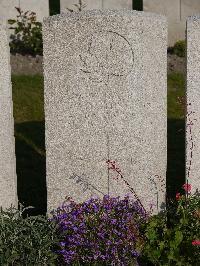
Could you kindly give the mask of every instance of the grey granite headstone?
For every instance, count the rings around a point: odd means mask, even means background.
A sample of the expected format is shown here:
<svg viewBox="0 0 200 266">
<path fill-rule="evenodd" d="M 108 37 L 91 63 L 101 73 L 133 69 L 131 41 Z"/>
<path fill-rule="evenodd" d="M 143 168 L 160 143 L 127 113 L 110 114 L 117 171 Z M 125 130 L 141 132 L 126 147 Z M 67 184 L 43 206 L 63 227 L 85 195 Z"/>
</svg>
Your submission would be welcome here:
<svg viewBox="0 0 200 266">
<path fill-rule="evenodd" d="M 199 73 L 200 65 L 200 15 L 198 16 L 189 17 L 187 21 L 187 93 L 187 103 L 186 126 L 186 176 L 187 180 L 192 186 L 192 192 L 199 190 L 200 192 L 200 103 L 200 71 Z"/>
<path fill-rule="evenodd" d="M 49 15 L 49 1 L 47 0 L 0 0 L 0 16 L 3 16 L 7 18 L 5 19 L 16 19 L 18 14 L 18 13 L 15 7 L 17 7 L 21 8 L 21 10 L 25 12 L 26 11 L 35 12 L 36 14 L 37 21 L 42 21 L 44 17 L 50 16 Z"/>
<path fill-rule="evenodd" d="M 99 9 L 132 9 L 132 0 L 92 0 L 84 0 L 81 2 L 85 5 L 84 10 Z M 76 0 L 60 0 L 60 8 L 61 12 L 66 12 L 67 10 L 67 8 L 69 8 L 73 10 L 77 10 L 74 5 L 75 4 L 76 4 L 80 1 Z"/>
<path fill-rule="evenodd" d="M 167 23 L 164 17 L 149 13 L 130 11 L 101 11 L 94 10 L 77 13 L 69 13 L 51 17 L 46 19 L 43 26 L 44 46 L 45 109 L 46 137 L 48 210 L 55 208 L 68 196 L 78 201 L 83 201 L 94 195 L 110 194 L 123 196 L 130 191 L 125 182 L 128 182 L 148 210 L 152 203 L 156 213 L 165 201 L 166 149 L 167 103 L 166 99 L 167 91 Z M 116 175 L 112 170 L 108 170 L 106 160 L 115 160 L 122 172 L 125 181 L 120 178 L 115 179 Z"/>
<path fill-rule="evenodd" d="M 168 40 L 168 44 L 170 47 L 175 45 L 173 44 L 179 40 L 181 40 L 185 39 L 185 35 L 186 21 L 187 17 L 192 15 L 198 12 L 200 12 L 200 1 L 198 0 L 141 0 L 142 3 L 143 1 L 143 11 L 152 12 L 165 15 L 167 17 L 168 23 L 168 33 L 169 31 Z M 134 3 L 137 0 L 133 0 Z"/>
<path fill-rule="evenodd" d="M 13 113 L 12 104 L 12 92 L 10 62 L 10 54 L 8 42 L 7 31 L 6 23 L 0 19 L 0 204 L 3 208 L 10 207 L 11 204 L 17 206 L 17 188 L 16 175 L 15 154 L 14 129 Z"/>
</svg>

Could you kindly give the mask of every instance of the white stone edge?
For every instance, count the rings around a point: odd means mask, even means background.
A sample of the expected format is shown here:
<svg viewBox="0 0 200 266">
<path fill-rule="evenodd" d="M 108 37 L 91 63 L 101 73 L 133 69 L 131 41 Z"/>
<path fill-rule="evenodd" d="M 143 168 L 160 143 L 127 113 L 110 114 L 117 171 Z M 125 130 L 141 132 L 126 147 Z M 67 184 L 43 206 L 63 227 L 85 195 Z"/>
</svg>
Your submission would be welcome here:
<svg viewBox="0 0 200 266">
<path fill-rule="evenodd" d="M 79 12 L 61 12 L 61 14 L 51 16 L 43 19 L 43 23 L 45 24 L 50 22 L 59 21 L 66 19 L 74 19 L 88 17 L 97 16 L 124 16 L 124 17 L 128 16 L 143 17 L 144 19 L 146 18 L 150 18 L 156 21 L 167 22 L 167 20 L 166 16 L 154 13 L 142 11 L 138 11 L 125 9 L 119 10 L 113 10 L 107 9 L 103 10 L 99 10 L 93 9 L 95 10 L 87 10 Z"/>
</svg>

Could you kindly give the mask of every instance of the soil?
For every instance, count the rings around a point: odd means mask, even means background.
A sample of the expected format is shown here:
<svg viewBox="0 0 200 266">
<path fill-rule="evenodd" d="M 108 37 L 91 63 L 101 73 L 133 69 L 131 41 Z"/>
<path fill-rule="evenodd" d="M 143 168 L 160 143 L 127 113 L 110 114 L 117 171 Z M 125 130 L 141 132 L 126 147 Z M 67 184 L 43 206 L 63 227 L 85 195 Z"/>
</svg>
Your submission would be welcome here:
<svg viewBox="0 0 200 266">
<path fill-rule="evenodd" d="M 13 55 L 11 54 L 10 60 L 11 62 L 11 68 L 12 74 L 21 75 L 21 74 L 26 75 L 32 75 L 39 74 L 43 74 L 43 66 L 42 61 L 43 63 L 43 57 L 38 55 L 35 57 L 34 57 L 30 55 L 24 56 L 19 54 Z"/>
<path fill-rule="evenodd" d="M 43 74 L 43 58 L 42 56 L 38 56 L 34 57 L 29 55 L 25 56 L 18 54 L 14 55 L 11 55 L 11 66 L 12 74 L 20 75 L 21 74 L 28 75 Z M 173 54 L 168 54 L 168 73 L 175 72 L 180 72 L 185 73 L 186 69 L 186 61 L 184 57 L 179 57 Z"/>
<path fill-rule="evenodd" d="M 175 72 L 187 73 L 186 72 L 186 58 L 184 57 L 178 57 L 177 55 L 171 54 L 168 53 L 168 73 Z"/>
</svg>

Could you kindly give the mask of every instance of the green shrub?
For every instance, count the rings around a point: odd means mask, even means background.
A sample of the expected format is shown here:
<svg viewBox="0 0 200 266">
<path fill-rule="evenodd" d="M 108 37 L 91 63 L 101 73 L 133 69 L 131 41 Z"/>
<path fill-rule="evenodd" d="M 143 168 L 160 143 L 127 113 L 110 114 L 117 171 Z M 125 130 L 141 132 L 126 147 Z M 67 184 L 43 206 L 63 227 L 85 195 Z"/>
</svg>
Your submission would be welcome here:
<svg viewBox="0 0 200 266">
<path fill-rule="evenodd" d="M 173 53 L 180 57 L 184 57 L 186 52 L 186 44 L 185 40 L 180 40 L 176 42 L 173 48 Z"/>
<path fill-rule="evenodd" d="M 137 265 L 136 260 L 141 264 L 138 265 L 179 266 L 199 266 L 200 242 L 200 194 L 196 193 L 194 195 L 190 194 L 191 185 L 185 184 L 183 187 L 187 195 L 176 194 L 176 202 L 171 203 L 166 210 L 157 215 L 150 217 L 145 211 L 138 201 L 130 201 L 128 196 L 124 199 L 112 198 L 108 196 L 104 196 L 103 200 L 96 198 L 92 198 L 85 202 L 77 204 L 70 199 L 54 212 L 51 219 L 42 216 L 22 218 L 23 211 L 19 211 L 13 208 L 4 211 L 0 208 L 0 265 L 6 266 L 37 265 L 112 265 Z"/>
<path fill-rule="evenodd" d="M 180 193 L 177 193 L 177 202 L 169 207 L 167 211 L 160 214 L 151 218 L 146 228 L 146 242 L 145 247 L 143 253 L 145 258 L 147 259 L 148 263 L 153 263 L 153 265 L 180 266 L 195 266 L 199 265 L 200 245 L 200 195 L 198 194 L 186 196 L 185 195 L 181 196 Z"/>
<path fill-rule="evenodd" d="M 8 20 L 8 23 L 13 26 L 9 29 L 14 29 L 14 34 L 11 34 L 10 39 L 11 37 L 10 46 L 11 53 L 17 53 L 25 55 L 25 54 L 29 54 L 34 56 L 37 55 L 42 55 L 43 51 L 42 36 L 42 25 L 41 23 L 36 21 L 36 14 L 33 12 L 28 12 L 30 11 L 23 12 L 20 8 L 16 8 L 19 14 L 17 15 L 17 19 L 12 19 Z"/>
<path fill-rule="evenodd" d="M 21 265 L 56 265 L 57 256 L 52 250 L 57 241 L 56 232 L 57 230 L 54 224 L 46 219 L 47 218 L 42 216 L 32 217 L 28 217 L 24 219 L 22 216 L 23 211 L 19 211 L 13 208 L 3 211 L 1 208 L 0 213 L 0 265 Z"/>
</svg>

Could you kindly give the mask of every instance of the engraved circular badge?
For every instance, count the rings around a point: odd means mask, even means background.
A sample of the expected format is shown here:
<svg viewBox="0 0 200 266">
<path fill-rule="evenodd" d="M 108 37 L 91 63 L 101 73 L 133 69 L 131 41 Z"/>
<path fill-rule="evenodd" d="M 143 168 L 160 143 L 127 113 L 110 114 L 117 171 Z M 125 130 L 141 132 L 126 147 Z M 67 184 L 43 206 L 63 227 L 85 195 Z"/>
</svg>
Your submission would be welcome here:
<svg viewBox="0 0 200 266">
<path fill-rule="evenodd" d="M 116 32 L 110 31 L 104 32 L 99 32 L 89 36 L 84 42 L 84 50 L 86 51 L 79 55 L 80 65 L 80 69 L 83 73 L 89 77 L 89 79 L 95 82 L 102 82 L 107 83 L 110 77 L 125 77 L 130 74 L 133 68 L 134 59 L 134 55 L 132 47 L 127 38 L 120 34 Z"/>
</svg>

